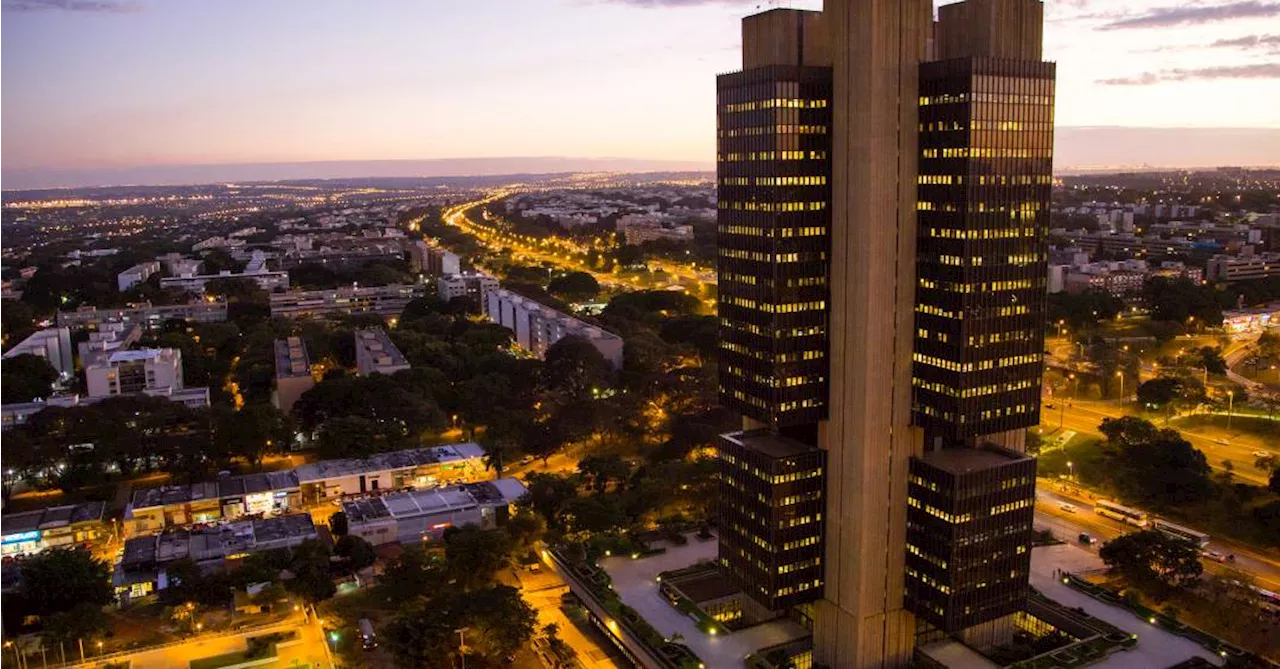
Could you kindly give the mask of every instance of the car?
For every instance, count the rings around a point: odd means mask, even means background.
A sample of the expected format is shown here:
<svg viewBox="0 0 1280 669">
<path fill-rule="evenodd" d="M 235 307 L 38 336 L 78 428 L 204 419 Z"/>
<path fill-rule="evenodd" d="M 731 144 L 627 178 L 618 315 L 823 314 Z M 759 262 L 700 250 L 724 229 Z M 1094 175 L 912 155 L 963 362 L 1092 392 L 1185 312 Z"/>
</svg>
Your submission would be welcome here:
<svg viewBox="0 0 1280 669">
<path fill-rule="evenodd" d="M 1223 554 L 1219 552 L 1206 550 L 1201 553 L 1202 557 L 1216 562 L 1223 563 L 1227 563 L 1227 557 Z"/>
<path fill-rule="evenodd" d="M 377 648 L 378 644 L 376 635 L 371 621 L 367 618 L 362 618 L 358 621 L 357 628 L 358 635 L 361 642 L 362 649 L 366 651 L 370 651 Z"/>
<path fill-rule="evenodd" d="M 528 565 L 528 571 L 535 573 L 540 573 L 541 569 L 541 564 L 535 562 Z"/>
<path fill-rule="evenodd" d="M 1073 504 L 1066 502 L 1061 502 L 1058 507 L 1063 511 L 1069 513 L 1074 513 L 1077 511 L 1077 507 Z"/>
<path fill-rule="evenodd" d="M 1222 438 L 1215 438 L 1214 442 L 1221 445 L 1229 445 L 1229 443 L 1226 439 Z"/>
<path fill-rule="evenodd" d="M 1252 457 L 1257 458 L 1268 458 L 1273 456 L 1272 452 L 1265 450 L 1259 450 L 1252 453 Z"/>
<path fill-rule="evenodd" d="M 1046 402 L 1045 404 L 1045 408 L 1048 409 L 1054 409 L 1057 407 L 1051 402 Z"/>
<path fill-rule="evenodd" d="M 520 459 L 521 464 L 528 465 L 534 461 L 534 456 L 530 455 L 526 455 Z"/>
<path fill-rule="evenodd" d="M 1078 539 L 1081 544 L 1090 545 L 1096 541 L 1090 534 L 1086 533 L 1080 533 Z"/>
</svg>

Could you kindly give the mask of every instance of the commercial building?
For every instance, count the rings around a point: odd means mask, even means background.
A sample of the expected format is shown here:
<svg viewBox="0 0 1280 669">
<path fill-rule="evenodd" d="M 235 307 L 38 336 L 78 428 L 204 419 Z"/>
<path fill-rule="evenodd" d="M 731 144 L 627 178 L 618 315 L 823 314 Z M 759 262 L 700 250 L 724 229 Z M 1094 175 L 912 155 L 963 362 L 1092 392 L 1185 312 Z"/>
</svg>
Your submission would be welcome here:
<svg viewBox="0 0 1280 669">
<path fill-rule="evenodd" d="M 122 556 L 113 573 L 113 585 L 122 603 L 165 589 L 170 583 L 166 568 L 176 560 L 189 559 L 204 568 L 215 568 L 227 561 L 235 560 L 258 552 L 296 547 L 306 541 L 319 538 L 310 514 L 294 514 L 274 517 L 238 521 L 129 539 L 125 541 Z"/>
<path fill-rule="evenodd" d="M 482 448 L 473 442 L 388 452 L 362 458 L 325 460 L 282 471 L 238 476 L 225 476 L 213 481 L 135 490 L 125 512 L 125 530 L 129 535 L 145 534 L 171 528 L 236 519 L 247 514 L 278 515 L 329 500 L 482 481 L 489 475 Z"/>
<path fill-rule="evenodd" d="M 147 261 L 136 265 L 119 273 L 117 277 L 118 291 L 124 292 L 145 281 L 151 276 L 160 271 L 161 266 L 159 262 L 155 261 Z"/>
<path fill-rule="evenodd" d="M 483 309 L 489 294 L 499 289 L 500 285 L 497 279 L 489 275 L 478 272 L 458 273 L 442 276 L 437 281 L 437 294 L 440 299 L 446 301 L 461 297 L 471 298 L 479 308 Z"/>
<path fill-rule="evenodd" d="M 300 337 L 292 336 L 285 339 L 275 341 L 275 387 L 272 399 L 272 404 L 285 413 L 289 413 L 297 400 L 315 385 L 315 380 L 312 374 L 305 344 Z"/>
<path fill-rule="evenodd" d="M 419 240 L 409 245 L 410 264 L 413 271 L 419 273 L 425 273 L 435 276 L 442 276 L 458 274 L 461 272 L 461 262 L 459 256 L 446 250 Z"/>
<path fill-rule="evenodd" d="M 905 667 L 915 647 L 946 636 L 982 647 L 1005 643 L 1026 597 L 1031 525 L 1005 508 L 1031 513 L 1035 462 L 1022 457 L 1026 428 L 1038 422 L 1047 279 L 1045 244 L 1052 174 L 1054 65 L 1041 60 L 1043 8 L 1039 0 L 969 0 L 940 7 L 936 24 L 929 0 L 831 0 L 823 12 L 774 9 L 743 22 L 743 70 L 718 77 L 718 209 L 721 402 L 744 415 L 744 430 L 721 438 L 721 567 L 759 612 L 792 616 L 814 629 L 814 662 L 835 667 Z M 969 491 L 987 481 L 1006 482 L 1000 509 L 970 509 Z M 950 510 L 924 544 L 916 509 Z M 926 508 L 909 480 L 938 497 Z M 984 563 L 1011 568 L 998 575 L 975 566 Z M 931 566 L 927 572 L 910 560 L 921 553 Z"/>
<path fill-rule="evenodd" d="M 156 532 L 167 528 L 214 522 L 226 519 L 232 520 L 247 514 L 270 515 L 284 513 L 300 506 L 301 490 L 298 478 L 293 470 L 276 472 L 222 477 L 215 481 L 134 490 L 125 511 L 124 522 L 127 534 L 134 535 Z"/>
<path fill-rule="evenodd" d="M 577 336 L 589 342 L 616 368 L 621 368 L 624 342 L 621 337 L 505 289 L 499 289 L 490 292 L 485 303 L 485 313 L 490 320 L 512 330 L 518 345 L 541 358 L 554 343 L 567 336 Z"/>
<path fill-rule="evenodd" d="M 6 514 L 0 520 L 0 526 L 3 536 L 0 546 L 4 558 L 32 555 L 50 548 L 62 548 L 89 544 L 108 537 L 111 533 L 111 525 L 103 520 L 105 502 L 98 501 L 81 504 L 56 506 L 22 513 Z"/>
<path fill-rule="evenodd" d="M 375 314 L 388 319 L 399 316 L 410 301 L 425 294 L 427 288 L 422 285 L 404 285 L 397 284 L 377 287 L 356 287 L 277 293 L 270 295 L 272 317 L 307 318 L 337 317 L 360 314 Z"/>
<path fill-rule="evenodd" d="M 518 479 L 506 478 L 487 482 L 473 483 L 430 490 L 418 490 L 392 493 L 370 498 L 343 502 L 342 507 L 348 519 L 349 533 L 362 538 L 374 545 L 393 543 L 417 543 L 440 539 L 447 528 L 473 525 L 483 529 L 492 529 L 510 513 L 510 507 L 525 494 L 526 488 Z"/>
<path fill-rule="evenodd" d="M 184 304 L 154 306 L 149 303 L 137 304 L 122 308 L 107 308 L 83 307 L 74 311 L 60 311 L 57 316 L 57 324 L 62 327 L 100 329 L 105 324 L 119 323 L 130 324 L 140 324 L 148 330 L 158 329 L 168 320 L 183 320 L 193 323 L 222 322 L 227 320 L 227 303 L 223 301 L 200 300 Z"/>
<path fill-rule="evenodd" d="M 184 388 L 181 352 L 177 349 L 166 348 L 114 352 L 101 361 L 85 366 L 86 386 L 89 397 L 94 398 L 141 393 L 145 391 L 162 391 L 180 390 Z"/>
<path fill-rule="evenodd" d="M 1228 310 L 1223 312 L 1223 329 L 1230 333 L 1261 332 L 1269 328 L 1280 327 L 1280 302 L 1274 302 L 1259 308 Z"/>
<path fill-rule="evenodd" d="M 354 334 L 357 371 L 360 376 L 366 376 L 376 373 L 391 375 L 398 371 L 409 369 L 410 365 L 405 357 L 394 344 L 384 330 L 378 329 L 356 330 Z"/>
<path fill-rule="evenodd" d="M 68 378 L 75 373 L 73 353 L 70 338 L 70 330 L 66 327 L 56 327 L 39 330 L 11 347 L 3 353 L 3 358 L 10 358 L 26 354 L 35 355 L 47 361 L 51 367 L 64 378 Z"/>
<path fill-rule="evenodd" d="M 303 500 L 307 503 L 315 503 L 323 500 L 409 489 L 425 489 L 459 483 L 483 480 L 487 475 L 487 467 L 484 460 L 485 451 L 476 443 L 461 443 L 436 447 L 411 449 L 382 453 L 363 458 L 326 460 L 300 466 L 294 470 L 300 482 Z"/>
</svg>

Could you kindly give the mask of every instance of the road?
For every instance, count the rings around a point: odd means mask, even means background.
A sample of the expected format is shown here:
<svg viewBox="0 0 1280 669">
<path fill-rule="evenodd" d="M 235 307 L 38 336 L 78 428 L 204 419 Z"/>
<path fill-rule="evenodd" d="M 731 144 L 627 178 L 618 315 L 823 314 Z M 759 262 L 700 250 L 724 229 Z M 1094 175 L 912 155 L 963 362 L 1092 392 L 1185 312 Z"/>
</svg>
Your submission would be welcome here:
<svg viewBox="0 0 1280 669">
<path fill-rule="evenodd" d="M 1135 527 L 1095 514 L 1092 510 L 1093 500 L 1075 492 L 1064 491 L 1058 483 L 1041 478 L 1037 483 L 1036 527 L 1052 530 L 1058 539 L 1075 543 L 1081 533 L 1088 533 L 1099 541 L 1086 549 L 1096 553 L 1101 543 L 1126 533 L 1137 531 Z M 1255 579 L 1258 586 L 1273 591 L 1280 591 L 1280 561 L 1273 555 L 1262 553 L 1238 543 L 1212 536 L 1207 550 L 1219 552 L 1224 555 L 1236 555 L 1235 565 L 1224 565 L 1208 559 L 1203 561 L 1207 572 L 1217 574 L 1230 573 L 1237 570 L 1249 574 Z M 1065 511 L 1060 507 L 1064 502 L 1076 506 L 1075 512 Z"/>
<path fill-rule="evenodd" d="M 1175 428 L 1196 448 L 1202 451 L 1214 469 L 1223 470 L 1222 461 L 1231 460 L 1235 478 L 1256 485 L 1267 486 L 1270 473 L 1254 466 L 1255 459 L 1252 452 L 1262 450 L 1276 450 L 1275 446 L 1262 437 L 1240 433 L 1231 433 L 1221 428 L 1206 426 L 1192 430 L 1183 428 L 1175 421 L 1168 426 Z M 1041 416 L 1041 430 L 1046 437 L 1052 437 L 1060 428 L 1103 438 L 1098 428 L 1104 418 L 1115 418 L 1132 414 L 1111 403 L 1068 399 L 1057 397 L 1043 406 Z M 1163 421 L 1155 420 L 1157 426 L 1164 426 Z"/>
<path fill-rule="evenodd" d="M 278 648 L 277 666 L 308 665 L 315 667 L 332 667 L 322 630 L 313 618 L 309 619 L 302 612 L 279 624 L 238 634 L 201 636 L 184 643 L 123 655 L 107 656 L 112 661 L 128 660 L 131 669 L 186 669 L 192 661 L 245 650 L 248 637 L 295 630 L 299 633 L 301 642 Z M 101 663 L 99 659 L 90 657 L 84 666 L 95 666 Z"/>
<path fill-rule="evenodd" d="M 701 269 L 693 265 L 664 260 L 649 261 L 648 266 L 662 270 L 666 280 L 661 282 L 654 277 L 631 276 L 599 271 L 586 264 L 585 259 L 588 252 L 608 250 L 598 245 L 592 247 L 560 238 L 536 238 L 520 234 L 499 222 L 491 223 L 478 220 L 473 211 L 481 206 L 510 195 L 510 190 L 496 190 L 482 199 L 457 205 L 446 210 L 442 217 L 445 222 L 471 236 L 484 246 L 496 252 L 508 252 L 518 259 L 550 264 L 565 270 L 584 272 L 594 277 L 601 285 L 621 290 L 658 289 L 677 284 L 700 293 L 706 285 L 715 285 L 715 274 L 713 270 Z"/>
</svg>

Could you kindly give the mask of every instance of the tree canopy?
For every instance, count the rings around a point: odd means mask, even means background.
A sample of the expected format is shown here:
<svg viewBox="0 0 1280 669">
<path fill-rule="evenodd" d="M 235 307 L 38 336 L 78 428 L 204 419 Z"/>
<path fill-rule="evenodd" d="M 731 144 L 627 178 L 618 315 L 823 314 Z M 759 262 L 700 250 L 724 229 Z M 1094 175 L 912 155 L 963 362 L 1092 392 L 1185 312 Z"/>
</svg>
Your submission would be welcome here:
<svg viewBox="0 0 1280 669">
<path fill-rule="evenodd" d="M 1203 571 L 1198 546 L 1188 541 L 1176 539 L 1156 530 L 1144 530 L 1119 537 L 1104 544 L 1098 554 L 1107 565 L 1138 585 L 1153 585 L 1165 588 L 1176 588 L 1194 582 Z"/>
<path fill-rule="evenodd" d="M 5 404 L 27 402 L 40 398 L 48 398 L 53 384 L 58 378 L 59 374 L 48 362 L 45 358 L 31 354 L 22 354 L 0 360 L 0 393 Z"/>
<path fill-rule="evenodd" d="M 1211 493 L 1210 469 L 1205 455 L 1194 447 L 1174 429 L 1159 429 L 1148 421 L 1134 417 L 1124 417 L 1116 419 L 1104 419 L 1099 429 L 1107 438 L 1103 449 L 1113 473 L 1113 480 L 1124 496 L 1136 502 L 1161 508 L 1205 500 Z"/>
</svg>

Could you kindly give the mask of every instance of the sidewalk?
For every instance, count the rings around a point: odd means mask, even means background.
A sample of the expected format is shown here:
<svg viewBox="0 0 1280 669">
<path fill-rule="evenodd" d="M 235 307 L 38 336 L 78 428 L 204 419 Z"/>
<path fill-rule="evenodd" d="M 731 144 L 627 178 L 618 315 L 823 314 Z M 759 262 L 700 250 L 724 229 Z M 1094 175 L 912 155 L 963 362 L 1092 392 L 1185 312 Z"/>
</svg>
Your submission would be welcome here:
<svg viewBox="0 0 1280 669">
<path fill-rule="evenodd" d="M 1101 568 L 1105 566 L 1097 556 L 1070 544 L 1034 548 L 1032 554 L 1031 584 L 1049 598 L 1066 606 L 1082 608 L 1089 614 L 1132 634 L 1138 635 L 1139 643 L 1134 649 L 1114 654 L 1092 666 L 1102 669 L 1128 669 L 1134 667 L 1168 667 L 1193 657 L 1200 657 L 1219 667 L 1224 663 L 1221 658 L 1190 640 L 1163 630 L 1142 620 L 1127 610 L 1101 602 L 1062 583 L 1055 573 L 1055 569 L 1073 572 L 1082 572 Z"/>
</svg>

